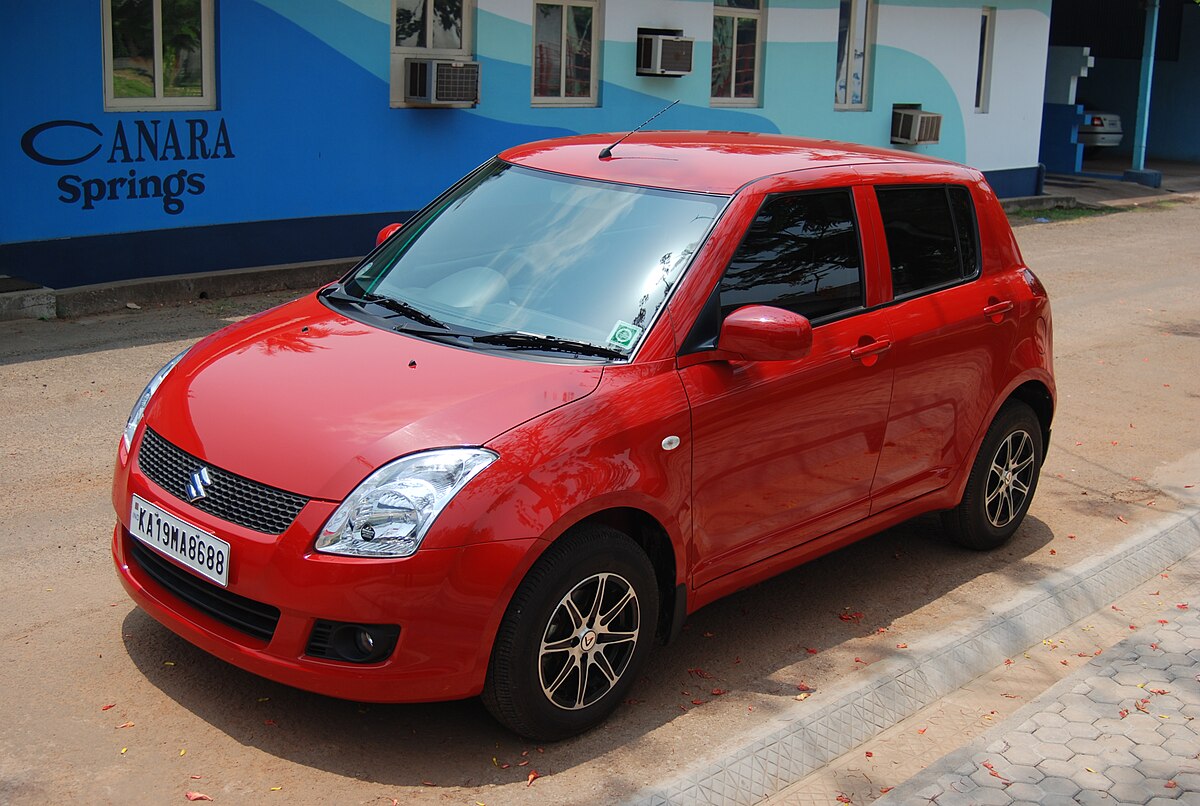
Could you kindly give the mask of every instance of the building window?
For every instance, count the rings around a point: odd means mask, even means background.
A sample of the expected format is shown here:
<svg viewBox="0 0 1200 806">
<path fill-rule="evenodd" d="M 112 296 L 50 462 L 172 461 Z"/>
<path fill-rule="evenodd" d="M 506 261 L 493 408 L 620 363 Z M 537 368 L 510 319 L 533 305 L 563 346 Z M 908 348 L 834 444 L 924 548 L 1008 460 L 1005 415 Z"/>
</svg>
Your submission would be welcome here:
<svg viewBox="0 0 1200 806">
<path fill-rule="evenodd" d="M 113 111 L 171 109 L 212 109 L 216 107 L 213 0 L 105 0 L 102 4 L 105 96 L 105 109 Z"/>
<path fill-rule="evenodd" d="M 983 7 L 980 22 L 980 33 L 974 107 L 976 112 L 984 113 L 988 111 L 994 41 L 994 33 L 995 7 Z"/>
<path fill-rule="evenodd" d="M 469 10 L 467 6 L 469 0 L 394 0 L 394 32 L 393 45 L 395 49 L 433 51 L 437 53 L 466 55 L 470 53 Z"/>
<path fill-rule="evenodd" d="M 711 99 L 713 105 L 756 106 L 759 102 L 759 70 L 763 32 L 763 7 L 766 0 L 714 0 L 713 21 Z"/>
<path fill-rule="evenodd" d="M 837 68 L 835 86 L 835 108 L 851 110 L 865 110 L 869 108 L 869 84 L 871 47 L 873 42 L 873 0 L 840 0 L 837 48 Z"/>
<path fill-rule="evenodd" d="M 599 36 L 596 29 L 601 13 L 599 0 L 564 0 L 560 2 L 535 2 L 534 7 L 533 54 L 533 103 L 540 105 L 561 105 L 594 106 L 597 101 L 597 60 Z"/>
</svg>

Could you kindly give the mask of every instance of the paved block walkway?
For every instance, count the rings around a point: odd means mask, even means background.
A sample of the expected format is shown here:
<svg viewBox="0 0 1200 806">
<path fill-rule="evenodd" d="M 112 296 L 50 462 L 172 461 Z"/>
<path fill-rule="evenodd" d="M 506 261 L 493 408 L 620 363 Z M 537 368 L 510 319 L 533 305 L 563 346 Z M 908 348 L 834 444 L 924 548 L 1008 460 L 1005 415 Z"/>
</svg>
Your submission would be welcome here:
<svg viewBox="0 0 1200 806">
<path fill-rule="evenodd" d="M 1200 618 L 1189 609 L 1165 616 L 1155 630 L 1143 630 L 1093 660 L 1080 671 L 1056 684 L 1003 724 L 958 751 L 951 753 L 875 802 L 876 806 L 932 803 L 941 806 L 1007 806 L 1011 804 L 1054 806 L 1200 804 Z"/>
</svg>

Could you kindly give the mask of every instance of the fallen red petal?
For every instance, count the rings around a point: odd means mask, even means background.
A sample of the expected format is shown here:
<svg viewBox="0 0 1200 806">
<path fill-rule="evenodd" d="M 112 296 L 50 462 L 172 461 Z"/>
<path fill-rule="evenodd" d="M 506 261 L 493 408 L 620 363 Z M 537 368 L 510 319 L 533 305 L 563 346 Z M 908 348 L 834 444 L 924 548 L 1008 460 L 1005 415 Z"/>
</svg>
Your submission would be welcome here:
<svg viewBox="0 0 1200 806">
<path fill-rule="evenodd" d="M 1118 711 L 1120 719 L 1123 719 L 1127 717 L 1129 712 L 1128 713 L 1128 709 L 1122 709 Z"/>
<path fill-rule="evenodd" d="M 1123 516 L 1119 515 L 1118 514 L 1117 519 L 1121 522 L 1127 524 L 1128 522 Z"/>
<path fill-rule="evenodd" d="M 688 674 L 704 679 L 711 679 L 715 676 L 700 668 L 687 669 Z"/>
<path fill-rule="evenodd" d="M 1176 608 L 1182 610 L 1187 610 L 1190 606 L 1186 603 L 1178 603 L 1177 605 L 1176 603 Z"/>
<path fill-rule="evenodd" d="M 870 758 L 872 758 L 874 754 L 873 753 L 872 751 L 865 751 L 865 757 Z"/>
<path fill-rule="evenodd" d="M 725 689 L 717 688 L 713 688 L 710 693 L 714 696 L 720 696 L 729 692 Z"/>
<path fill-rule="evenodd" d="M 1164 788 L 1170 789 L 1174 789 L 1178 786 L 1177 782 L 1173 780 L 1169 780 L 1164 784 Z"/>
<path fill-rule="evenodd" d="M 895 788 L 891 786 L 887 786 L 885 787 L 880 787 L 880 794 L 886 794 Z"/>
<path fill-rule="evenodd" d="M 194 791 L 188 791 L 184 795 L 188 801 L 212 801 L 213 799 L 209 795 Z"/>
<path fill-rule="evenodd" d="M 908 647 L 907 643 L 901 643 L 896 645 L 897 650 L 898 649 L 907 649 Z"/>
<path fill-rule="evenodd" d="M 539 773 L 535 770 L 531 770 L 527 778 L 527 787 L 532 785 L 533 781 L 540 777 Z"/>
<path fill-rule="evenodd" d="M 109 710 L 115 707 L 115 703 L 111 703 L 113 704 L 107 704 L 102 706 L 100 710 L 105 711 Z"/>
</svg>

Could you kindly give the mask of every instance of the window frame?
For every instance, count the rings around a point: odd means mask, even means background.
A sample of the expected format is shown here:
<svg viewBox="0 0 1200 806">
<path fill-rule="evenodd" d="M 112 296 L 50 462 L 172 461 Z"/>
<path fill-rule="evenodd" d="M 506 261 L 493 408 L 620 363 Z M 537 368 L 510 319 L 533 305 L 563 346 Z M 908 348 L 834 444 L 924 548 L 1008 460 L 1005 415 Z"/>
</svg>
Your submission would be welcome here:
<svg viewBox="0 0 1200 806">
<path fill-rule="evenodd" d="M 436 48 L 431 45 L 421 46 L 404 46 L 396 45 L 396 24 L 397 0 L 390 0 L 389 37 L 390 55 L 405 58 L 437 58 L 471 60 L 474 54 L 474 27 L 476 0 L 463 0 L 462 21 L 462 47 L 457 49 L 447 48 Z M 434 0 L 422 0 L 425 4 L 426 42 L 432 42 L 433 10 Z"/>
<path fill-rule="evenodd" d="M 982 275 L 983 260 L 978 208 L 971 186 L 961 182 L 909 183 L 873 184 L 872 189 L 875 195 L 875 204 L 878 212 L 881 241 L 886 261 L 882 267 L 892 288 L 891 301 L 885 304 L 894 304 L 975 281 Z M 879 201 L 879 191 L 896 190 L 915 190 L 920 189 L 941 189 L 950 215 L 949 219 L 957 250 L 960 273 L 958 278 L 937 284 L 925 286 L 902 294 L 896 294 L 894 282 L 894 265 L 887 237 L 887 223 L 883 215 L 883 208 Z M 969 203 L 970 225 L 975 263 L 972 271 L 968 273 L 962 246 L 955 207 L 950 197 L 950 188 L 962 189 Z"/>
<path fill-rule="evenodd" d="M 599 107 L 599 84 L 603 36 L 604 0 L 533 0 L 531 7 L 531 25 L 530 98 L 532 107 Z M 559 39 L 562 55 L 566 53 L 567 10 L 573 7 L 583 7 L 592 9 L 592 45 L 589 96 L 565 96 L 566 82 L 567 58 L 560 58 L 560 96 L 544 96 L 536 94 L 537 36 L 537 5 L 550 5 L 562 7 L 563 11 Z"/>
<path fill-rule="evenodd" d="M 777 199 L 835 193 L 844 193 L 849 202 L 850 220 L 853 227 L 858 256 L 858 305 L 810 319 L 806 314 L 768 302 L 750 303 L 782 308 L 806 317 L 814 327 L 866 312 L 869 308 L 867 301 L 868 281 L 867 252 L 862 221 L 853 184 L 842 186 L 777 191 L 764 194 L 732 255 L 722 271 L 715 289 L 716 303 L 719 323 L 725 320 L 724 306 L 721 301 L 723 285 L 730 267 L 750 237 L 753 223 L 765 207 Z"/>
<path fill-rule="evenodd" d="M 856 34 L 861 34 L 863 46 L 862 101 L 855 103 L 839 99 L 839 83 L 842 77 L 837 61 L 840 57 L 838 35 L 840 28 L 842 4 L 838 4 L 839 23 L 834 37 L 835 53 L 834 68 L 835 72 L 834 111 L 870 111 L 873 82 L 873 61 L 876 39 L 877 3 L 873 0 L 844 0 L 850 4 L 849 25 L 847 32 L 847 48 L 849 52 L 845 62 L 846 84 L 846 97 L 849 98 L 849 74 L 852 68 L 852 56 Z M 862 3 L 866 5 L 861 32 L 856 22 L 858 15 L 856 11 Z"/>
<path fill-rule="evenodd" d="M 116 97 L 114 90 L 114 60 L 112 14 L 112 0 L 102 0 L 102 69 L 104 111 L 110 112 L 177 110 L 217 110 L 215 13 L 214 0 L 200 0 L 201 28 L 200 52 L 202 61 L 201 76 L 201 96 L 163 96 L 162 15 L 162 0 L 151 0 L 155 74 L 154 79 L 155 95 L 150 97 L 124 98 Z"/>
<path fill-rule="evenodd" d="M 974 111 L 981 114 L 989 113 L 990 103 L 990 94 L 994 56 L 995 26 L 997 9 L 993 6 L 983 6 L 981 10 L 981 26 L 985 26 L 980 33 L 980 43 L 977 61 L 977 68 Z"/>
<path fill-rule="evenodd" d="M 734 58 L 736 62 L 736 49 L 737 23 L 738 19 L 754 19 L 756 23 L 756 38 L 754 56 L 754 89 L 753 96 L 749 98 L 734 97 L 736 82 L 732 73 L 730 79 L 730 96 L 712 96 L 712 72 L 716 66 L 710 63 L 709 90 L 709 102 L 711 107 L 730 107 L 753 108 L 762 106 L 763 82 L 763 57 L 767 16 L 767 0 L 758 0 L 758 9 L 748 9 L 719 6 L 713 1 L 713 37 L 715 41 L 715 26 L 717 17 L 728 17 L 733 19 L 734 35 Z"/>
</svg>

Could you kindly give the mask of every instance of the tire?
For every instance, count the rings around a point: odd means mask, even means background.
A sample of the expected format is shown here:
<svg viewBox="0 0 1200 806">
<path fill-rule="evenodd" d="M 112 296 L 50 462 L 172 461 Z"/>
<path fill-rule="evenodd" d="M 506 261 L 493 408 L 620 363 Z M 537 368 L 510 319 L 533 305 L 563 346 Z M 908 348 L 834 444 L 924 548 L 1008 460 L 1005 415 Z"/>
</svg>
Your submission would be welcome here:
<svg viewBox="0 0 1200 806">
<path fill-rule="evenodd" d="M 520 585 L 500 625 L 490 659 L 482 700 L 496 719 L 522 737 L 537 741 L 556 741 L 586 731 L 603 721 L 623 699 L 647 658 L 658 620 L 659 596 L 654 570 L 643 549 L 623 533 L 601 525 L 583 525 L 563 536 L 539 558 Z"/>
<path fill-rule="evenodd" d="M 957 507 L 942 514 L 943 524 L 954 541 L 964 547 L 980 551 L 998 548 L 1012 537 L 1025 516 L 1035 493 L 1043 459 L 1042 426 L 1032 409 L 1022 401 L 1012 400 L 1003 406 L 987 431 L 971 471 L 963 497 Z"/>
</svg>

